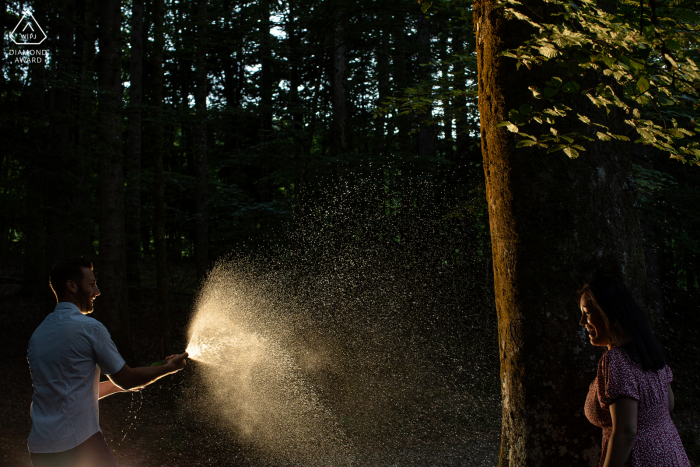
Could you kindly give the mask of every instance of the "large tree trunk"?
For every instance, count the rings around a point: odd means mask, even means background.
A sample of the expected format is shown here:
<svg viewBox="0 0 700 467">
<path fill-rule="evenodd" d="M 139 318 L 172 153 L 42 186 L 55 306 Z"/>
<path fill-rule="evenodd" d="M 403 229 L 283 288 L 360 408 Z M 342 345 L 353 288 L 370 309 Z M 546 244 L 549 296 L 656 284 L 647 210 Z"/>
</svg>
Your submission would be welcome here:
<svg viewBox="0 0 700 467">
<path fill-rule="evenodd" d="M 132 6 L 130 80 L 129 97 L 128 148 L 127 159 L 127 185 L 126 198 L 127 208 L 126 229 L 127 265 L 128 263 L 127 277 L 131 300 L 140 301 L 140 293 L 141 283 L 140 279 L 141 213 L 141 166 L 142 144 L 142 107 L 143 85 L 143 29 L 144 4 L 143 0 L 133 0 Z"/>
<path fill-rule="evenodd" d="M 207 109 L 206 105 L 207 89 L 207 62 L 206 58 L 207 52 L 207 0 L 199 0 L 197 12 L 197 47 L 196 70 L 195 107 L 197 122 L 195 141 L 195 161 L 196 183 L 195 208 L 196 212 L 195 235 L 195 257 L 199 275 L 202 276 L 208 268 L 208 220 L 207 197 Z"/>
<path fill-rule="evenodd" d="M 27 195 L 24 201 L 24 222 L 26 233 L 23 260 L 23 275 L 22 294 L 26 296 L 37 295 L 37 289 L 40 297 L 49 304 L 53 294 L 45 286 L 49 271 L 52 265 L 46 262 L 46 232 L 44 222 L 46 211 L 43 186 L 47 175 L 44 166 L 44 160 L 46 156 L 45 132 L 46 82 L 46 68 L 44 63 L 30 63 L 28 69 L 29 85 L 23 95 L 27 120 L 32 123 L 25 138 L 27 185 L 26 189 Z M 45 16 L 43 16 L 43 4 L 38 4 L 35 17 L 39 24 L 45 24 Z"/>
<path fill-rule="evenodd" d="M 429 65 L 432 57 L 430 44 L 431 40 L 430 24 L 427 16 L 421 15 L 418 26 L 418 33 L 419 51 L 418 55 L 419 69 L 419 77 L 422 82 L 431 79 L 432 67 Z M 424 112 L 419 113 L 418 117 L 420 128 L 418 142 L 418 151 L 419 155 L 429 159 L 433 155 L 434 149 L 433 139 L 434 131 L 430 124 L 432 117 L 432 106 L 428 106 Z"/>
<path fill-rule="evenodd" d="M 333 119 L 332 142 L 332 153 L 335 158 L 341 157 L 348 150 L 347 139 L 347 125 L 348 117 L 346 97 L 346 83 L 347 61 L 346 47 L 344 39 L 344 12 L 341 10 L 336 13 L 336 22 L 332 58 L 332 97 Z"/>
<path fill-rule="evenodd" d="M 153 81 L 154 119 L 153 135 L 154 211 L 154 232 L 156 264 L 156 294 L 160 333 L 160 349 L 162 358 L 170 354 L 170 319 L 168 289 L 168 276 L 166 242 L 165 225 L 165 199 L 163 129 L 163 56 L 165 31 L 164 30 L 164 0 L 154 0 L 154 9 Z"/>
<path fill-rule="evenodd" d="M 390 65 L 389 34 L 387 30 L 383 30 L 381 34 L 380 44 L 376 52 L 378 88 L 378 98 L 375 105 L 382 105 L 389 96 L 390 86 L 389 74 L 390 72 Z M 385 129 L 387 119 L 382 115 L 378 115 L 375 120 L 375 131 L 374 138 L 373 155 L 377 156 L 383 153 L 385 148 L 386 135 L 392 134 L 391 125 Z"/>
<path fill-rule="evenodd" d="M 99 303 L 100 315 L 105 322 L 120 352 L 128 362 L 133 363 L 130 334 L 128 299 L 126 275 L 123 162 L 122 157 L 122 136 L 120 102 L 122 92 L 121 77 L 121 57 L 120 46 L 121 18 L 120 2 L 116 0 L 106 0 L 99 3 L 99 33 L 100 49 L 98 82 L 100 91 L 99 108 L 100 136 L 102 141 L 99 176 L 100 190 L 99 267 L 98 271 L 102 293 Z"/>
<path fill-rule="evenodd" d="M 601 434 L 583 416 L 583 407 L 588 388 L 595 375 L 596 353 L 577 324 L 580 316 L 575 297 L 576 289 L 596 274 L 604 273 L 626 282 L 639 299 L 646 286 L 643 248 L 634 204 L 636 191 L 630 172 L 631 166 L 624 147 L 591 145 L 578 159 L 568 160 L 561 152 L 549 154 L 535 149 L 515 149 L 515 135 L 495 124 L 508 119 L 508 111 L 525 103 L 535 104 L 527 87 L 550 78 L 555 69 L 548 66 L 516 71 L 515 62 L 500 55 L 503 50 L 515 46 L 532 32 L 524 22 L 505 20 L 496 0 L 481 0 L 474 7 L 479 76 L 479 101 L 482 146 L 491 232 L 495 296 L 498 318 L 502 395 L 502 421 L 500 466 L 594 466 L 599 460 Z M 531 9 L 546 18 L 546 5 L 541 2 L 527 2 Z"/>
<path fill-rule="evenodd" d="M 76 243 L 82 247 L 83 255 L 94 250 L 91 248 L 93 232 L 82 223 L 91 218 L 89 213 L 91 193 L 94 187 L 90 180 L 90 175 L 93 171 L 95 155 L 95 148 L 93 135 L 97 134 L 95 114 L 96 110 L 95 99 L 96 95 L 95 66 L 96 45 L 97 37 L 97 0 L 85 0 L 82 4 L 83 9 L 79 10 L 82 27 L 77 30 L 77 44 L 80 44 L 81 53 L 80 76 L 80 85 L 77 124 L 75 130 L 75 144 L 76 148 L 74 160 L 76 169 L 74 181 L 75 186 L 74 193 L 75 197 L 72 202 L 75 211 L 82 214 L 81 225 L 73 234 L 77 237 Z"/>
<path fill-rule="evenodd" d="M 51 246 L 47 251 L 48 264 L 53 264 L 63 258 L 82 254 L 73 234 L 86 227 L 81 225 L 82 213 L 76 212 L 74 203 L 76 187 L 74 176 L 79 172 L 74 155 L 71 138 L 73 123 L 72 103 L 75 19 L 75 1 L 66 1 L 57 7 L 58 21 L 54 29 L 56 52 L 52 65 L 55 83 L 50 92 L 52 97 L 50 106 L 51 112 L 50 136 L 51 156 L 45 159 L 45 168 L 50 175 L 64 172 L 67 176 L 49 177 L 43 185 L 46 193 L 45 200 L 50 208 L 47 214 L 47 244 Z"/>
</svg>

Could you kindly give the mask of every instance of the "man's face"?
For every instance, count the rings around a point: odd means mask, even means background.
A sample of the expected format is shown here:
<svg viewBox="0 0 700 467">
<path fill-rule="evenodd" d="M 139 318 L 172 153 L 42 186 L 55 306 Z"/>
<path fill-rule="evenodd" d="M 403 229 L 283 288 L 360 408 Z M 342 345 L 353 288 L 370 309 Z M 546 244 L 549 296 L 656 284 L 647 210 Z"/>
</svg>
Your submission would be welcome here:
<svg viewBox="0 0 700 467">
<path fill-rule="evenodd" d="M 78 285 L 78 307 L 83 314 L 89 314 L 94 310 L 93 303 L 94 299 L 101 293 L 98 289 L 93 271 L 88 268 L 82 268 L 83 276 L 82 280 Z"/>
</svg>

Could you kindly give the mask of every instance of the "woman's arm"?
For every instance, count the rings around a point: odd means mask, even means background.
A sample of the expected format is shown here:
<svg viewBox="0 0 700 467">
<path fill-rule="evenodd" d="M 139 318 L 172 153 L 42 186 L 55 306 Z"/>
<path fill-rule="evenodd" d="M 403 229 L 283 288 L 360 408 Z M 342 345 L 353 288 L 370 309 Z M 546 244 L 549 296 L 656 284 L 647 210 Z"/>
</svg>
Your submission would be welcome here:
<svg viewBox="0 0 700 467">
<path fill-rule="evenodd" d="M 668 398 L 669 412 L 673 411 L 675 403 L 674 395 L 671 386 L 670 382 L 668 385 Z"/>
<path fill-rule="evenodd" d="M 622 397 L 609 406 L 612 419 L 613 427 L 612 433 L 607 446 L 607 450 L 604 467 L 622 467 L 631 453 L 636 438 L 637 430 L 637 414 L 638 404 L 636 400 L 628 398 Z"/>
</svg>

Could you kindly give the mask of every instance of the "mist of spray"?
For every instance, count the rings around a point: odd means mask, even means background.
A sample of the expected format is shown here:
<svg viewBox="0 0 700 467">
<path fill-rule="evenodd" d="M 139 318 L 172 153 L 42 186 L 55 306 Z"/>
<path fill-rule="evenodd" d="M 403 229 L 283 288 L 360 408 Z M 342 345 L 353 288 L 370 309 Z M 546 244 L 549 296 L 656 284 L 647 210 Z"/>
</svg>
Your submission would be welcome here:
<svg viewBox="0 0 700 467">
<path fill-rule="evenodd" d="M 297 220 L 297 226 L 283 245 L 253 256 L 238 255 L 219 261 L 202 284 L 190 328 L 188 353 L 197 361 L 204 391 L 198 406 L 239 440 L 250 443 L 262 454 L 275 458 L 275 465 L 375 465 L 373 453 L 393 453 L 383 465 L 395 465 L 407 446 L 430 445 L 440 438 L 445 444 L 469 439 L 467 431 L 498 434 L 498 360 L 495 319 L 488 296 L 492 289 L 488 283 L 463 280 L 469 277 L 482 278 L 490 268 L 478 250 L 484 248 L 470 210 L 481 211 L 466 205 L 445 214 L 429 217 L 409 211 L 432 205 L 413 201 L 425 198 L 425 186 L 399 193 L 384 184 L 369 181 L 360 187 L 344 186 L 340 193 L 328 193 L 322 209 Z"/>
<path fill-rule="evenodd" d="M 205 367 L 202 372 L 207 393 L 205 403 L 212 417 L 220 422 L 233 428 L 242 441 L 252 443 L 261 453 L 275 458 L 305 465 L 345 465 L 352 461 L 351 445 L 327 409 L 322 404 L 293 357 L 289 342 L 291 336 L 278 302 L 264 295 L 264 287 L 231 263 L 220 262 L 210 273 L 201 290 L 189 331 L 190 340 L 187 350 L 191 358 Z"/>
</svg>

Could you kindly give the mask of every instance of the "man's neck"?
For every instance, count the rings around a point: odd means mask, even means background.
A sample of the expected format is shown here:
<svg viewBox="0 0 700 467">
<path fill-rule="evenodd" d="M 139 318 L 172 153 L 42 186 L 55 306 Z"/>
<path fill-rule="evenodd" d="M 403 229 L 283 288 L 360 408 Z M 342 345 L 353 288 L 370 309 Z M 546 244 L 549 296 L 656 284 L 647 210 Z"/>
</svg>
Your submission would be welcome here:
<svg viewBox="0 0 700 467">
<path fill-rule="evenodd" d="M 87 313 L 80 309 L 80 305 L 77 300 L 77 299 L 69 297 L 64 297 L 60 299 L 59 299 L 58 303 L 71 303 L 75 305 L 81 313 L 85 315 Z"/>
</svg>

